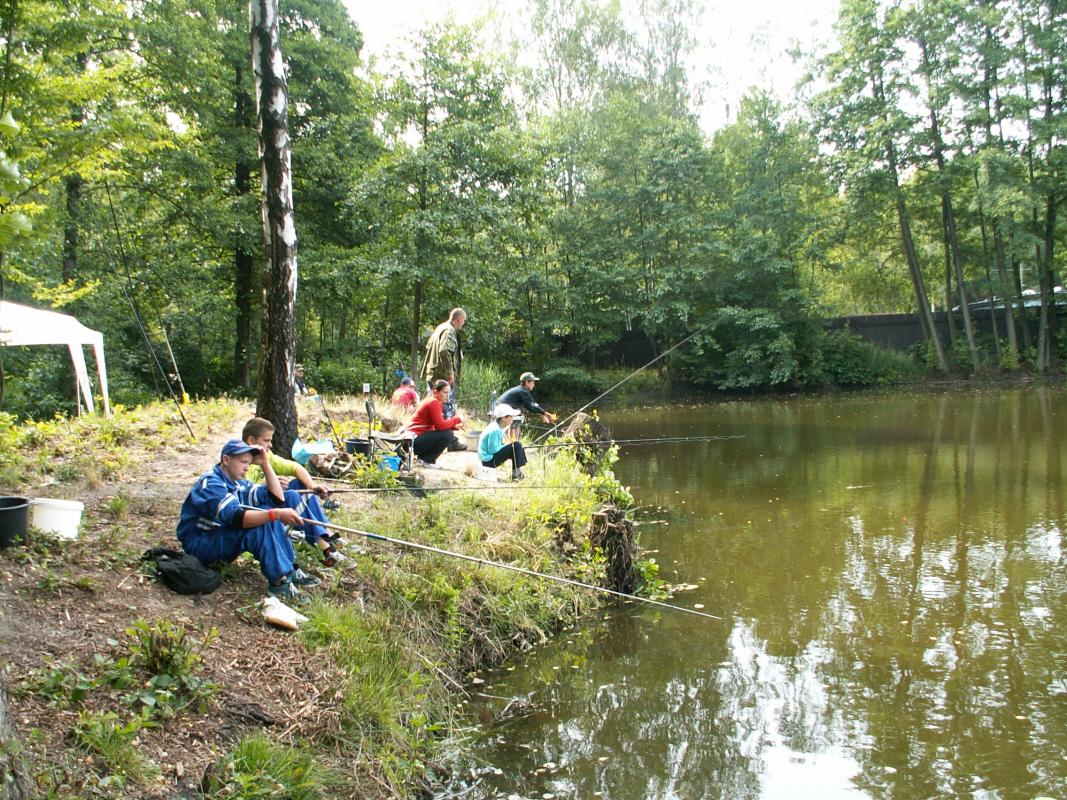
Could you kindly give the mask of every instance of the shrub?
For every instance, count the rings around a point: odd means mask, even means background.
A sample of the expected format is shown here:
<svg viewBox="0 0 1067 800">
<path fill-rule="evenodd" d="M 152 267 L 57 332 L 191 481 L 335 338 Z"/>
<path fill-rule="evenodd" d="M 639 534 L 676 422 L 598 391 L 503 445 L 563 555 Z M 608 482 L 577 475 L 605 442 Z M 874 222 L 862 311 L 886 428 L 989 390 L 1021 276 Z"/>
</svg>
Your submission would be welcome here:
<svg viewBox="0 0 1067 800">
<path fill-rule="evenodd" d="M 564 363 L 546 370 L 541 376 L 542 380 L 538 387 L 538 395 L 544 398 L 556 400 L 563 399 L 591 399 L 603 391 L 609 384 L 605 384 L 603 379 L 576 365 Z"/>
<path fill-rule="evenodd" d="M 917 365 L 905 355 L 880 348 L 847 331 L 836 331 L 826 334 L 822 345 L 823 365 L 829 381 L 840 386 L 873 386 L 900 380 L 915 372 Z"/>
<path fill-rule="evenodd" d="M 479 360 L 471 360 L 463 363 L 457 402 L 476 416 L 487 410 L 490 398 L 494 392 L 499 394 L 516 383 L 518 379 L 510 380 L 504 369 L 496 364 Z"/>
<path fill-rule="evenodd" d="M 257 798 L 288 798 L 292 800 L 313 800 L 336 796 L 330 789 L 341 784 L 339 776 L 316 763 L 312 754 L 304 750 L 277 745 L 262 735 L 252 735 L 242 740 L 235 749 L 222 763 L 209 770 L 205 777 L 204 784 L 208 795 L 215 798 L 240 798 L 246 800 Z"/>
<path fill-rule="evenodd" d="M 307 385 L 320 393 L 340 393 L 357 395 L 362 393 L 362 384 L 365 382 L 374 384 L 379 371 L 368 362 L 347 358 L 345 362 L 327 361 L 317 365 L 305 365 Z"/>
</svg>

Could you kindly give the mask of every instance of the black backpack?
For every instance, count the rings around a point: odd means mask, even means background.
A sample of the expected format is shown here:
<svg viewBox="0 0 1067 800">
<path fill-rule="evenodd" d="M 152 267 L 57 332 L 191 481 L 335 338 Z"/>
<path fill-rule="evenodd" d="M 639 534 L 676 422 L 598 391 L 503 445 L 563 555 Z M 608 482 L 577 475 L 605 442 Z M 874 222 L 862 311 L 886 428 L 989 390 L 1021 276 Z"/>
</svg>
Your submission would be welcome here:
<svg viewBox="0 0 1067 800">
<path fill-rule="evenodd" d="M 168 548 L 158 547 L 146 550 L 141 559 L 155 563 L 157 576 L 162 583 L 172 590 L 183 595 L 210 594 L 222 584 L 219 572 L 203 565 L 198 558 L 190 554 Z"/>
</svg>

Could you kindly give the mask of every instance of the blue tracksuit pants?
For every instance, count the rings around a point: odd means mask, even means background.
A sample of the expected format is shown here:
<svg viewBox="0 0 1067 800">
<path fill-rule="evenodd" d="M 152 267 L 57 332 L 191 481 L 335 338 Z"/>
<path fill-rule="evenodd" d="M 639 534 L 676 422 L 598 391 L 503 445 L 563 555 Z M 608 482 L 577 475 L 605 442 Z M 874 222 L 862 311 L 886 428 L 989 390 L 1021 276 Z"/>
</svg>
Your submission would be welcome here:
<svg viewBox="0 0 1067 800">
<path fill-rule="evenodd" d="M 310 488 L 305 486 L 296 478 L 292 478 L 284 494 L 285 502 L 287 506 L 297 511 L 303 518 L 313 520 L 317 523 L 328 521 L 317 496 L 313 494 L 298 494 L 298 490 Z M 327 529 L 318 524 L 310 523 L 297 528 L 304 533 L 305 540 L 310 544 L 315 544 L 317 540 L 329 535 Z"/>
<path fill-rule="evenodd" d="M 272 583 L 291 572 L 294 565 L 294 548 L 283 523 L 275 521 L 254 528 L 242 529 L 222 528 L 199 535 L 189 536 L 182 541 L 183 549 L 205 563 L 216 561 L 231 562 L 244 552 L 249 552 L 259 561 L 262 574 Z"/>
</svg>

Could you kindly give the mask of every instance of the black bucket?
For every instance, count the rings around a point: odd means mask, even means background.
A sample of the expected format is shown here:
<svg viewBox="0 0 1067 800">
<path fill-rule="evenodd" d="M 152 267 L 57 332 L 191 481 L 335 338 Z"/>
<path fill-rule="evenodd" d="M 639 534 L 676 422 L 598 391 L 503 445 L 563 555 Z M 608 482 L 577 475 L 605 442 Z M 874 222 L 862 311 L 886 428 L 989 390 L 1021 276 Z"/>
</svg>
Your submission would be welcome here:
<svg viewBox="0 0 1067 800">
<path fill-rule="evenodd" d="M 369 439 L 355 438 L 349 438 L 344 441 L 346 453 L 353 455 L 362 455 L 369 456 L 371 453 L 371 443 Z"/>
<path fill-rule="evenodd" d="M 25 497 L 3 496 L 0 499 L 0 550 L 16 543 L 25 543 L 28 524 L 29 499 Z"/>
</svg>

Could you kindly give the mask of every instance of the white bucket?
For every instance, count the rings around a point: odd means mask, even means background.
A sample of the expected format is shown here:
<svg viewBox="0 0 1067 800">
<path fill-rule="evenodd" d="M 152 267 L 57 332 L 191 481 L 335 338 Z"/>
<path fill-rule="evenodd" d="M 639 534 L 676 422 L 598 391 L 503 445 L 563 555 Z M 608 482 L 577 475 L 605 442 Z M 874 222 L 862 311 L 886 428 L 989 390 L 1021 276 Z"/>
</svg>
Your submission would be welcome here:
<svg viewBox="0 0 1067 800">
<path fill-rule="evenodd" d="M 81 516 L 85 506 L 82 502 L 57 499 L 38 498 L 31 500 L 31 526 L 39 531 L 52 534 L 65 539 L 77 539 Z"/>
</svg>

